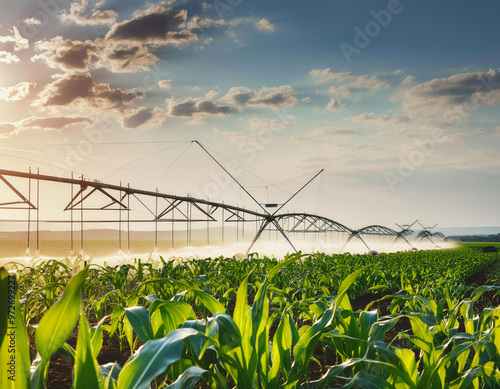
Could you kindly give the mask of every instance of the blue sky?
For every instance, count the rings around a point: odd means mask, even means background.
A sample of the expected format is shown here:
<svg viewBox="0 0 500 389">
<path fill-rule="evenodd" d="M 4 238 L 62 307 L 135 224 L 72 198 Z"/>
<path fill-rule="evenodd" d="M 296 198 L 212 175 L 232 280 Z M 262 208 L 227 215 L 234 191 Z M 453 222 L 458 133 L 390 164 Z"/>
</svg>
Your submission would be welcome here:
<svg viewBox="0 0 500 389">
<path fill-rule="evenodd" d="M 205 154 L 187 141 L 195 139 L 242 167 L 235 175 L 261 201 L 283 202 L 287 195 L 323 167 L 326 171 L 289 209 L 320 213 L 353 227 L 376 223 L 389 225 L 419 219 L 427 224 L 447 226 L 500 226 L 500 72 L 500 1 L 321 1 L 317 2 L 232 0 L 202 1 L 25 0 L 3 5 L 0 20 L 0 167 L 19 170 L 39 166 L 45 174 L 69 175 L 72 170 L 93 179 L 130 182 L 134 186 L 204 197 L 256 207 L 233 186 L 220 185 L 217 192 L 209 190 L 219 172 Z"/>
</svg>

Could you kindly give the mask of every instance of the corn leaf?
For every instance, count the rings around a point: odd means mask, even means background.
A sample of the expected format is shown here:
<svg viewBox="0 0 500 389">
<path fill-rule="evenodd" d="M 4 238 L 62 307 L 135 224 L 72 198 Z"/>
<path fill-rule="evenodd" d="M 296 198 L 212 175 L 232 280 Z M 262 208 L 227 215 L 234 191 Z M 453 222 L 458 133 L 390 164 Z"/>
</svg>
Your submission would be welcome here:
<svg viewBox="0 0 500 389">
<path fill-rule="evenodd" d="M 147 389 L 154 378 L 165 371 L 171 364 L 178 361 L 181 357 L 183 346 L 183 340 L 188 337 L 195 336 L 199 334 L 196 330 L 189 328 L 181 328 L 173 331 L 163 338 L 149 341 L 130 357 L 123 367 L 118 379 L 118 389 Z"/>
<path fill-rule="evenodd" d="M 35 337 L 37 349 L 41 356 L 43 362 L 47 362 L 52 354 L 60 348 L 68 338 L 73 330 L 79 317 L 80 311 L 80 290 L 88 274 L 88 266 L 69 281 L 62 296 L 58 302 L 52 306 L 40 321 Z"/>
<path fill-rule="evenodd" d="M 73 389 L 99 389 L 99 370 L 97 361 L 93 353 L 93 347 L 92 347 L 90 331 L 87 319 L 83 311 L 80 316 L 79 330 L 75 358 L 74 376 Z"/>
<path fill-rule="evenodd" d="M 125 308 L 125 314 L 130 324 L 137 335 L 142 342 L 146 342 L 154 338 L 153 330 L 150 323 L 149 314 L 148 310 L 143 307 L 139 306 L 133 306 L 135 307 Z"/>
<path fill-rule="evenodd" d="M 191 366 L 181 375 L 179 377 L 174 383 L 166 387 L 166 389 L 190 389 L 194 388 L 203 375 L 207 373 L 207 370 L 202 369 L 196 366 Z"/>
</svg>

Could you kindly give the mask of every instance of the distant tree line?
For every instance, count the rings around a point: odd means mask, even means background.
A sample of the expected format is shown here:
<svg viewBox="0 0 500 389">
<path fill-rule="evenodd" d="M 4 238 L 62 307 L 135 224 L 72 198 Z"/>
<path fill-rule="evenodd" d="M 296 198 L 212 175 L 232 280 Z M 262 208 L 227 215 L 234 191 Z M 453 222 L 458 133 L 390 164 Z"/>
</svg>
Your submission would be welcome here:
<svg viewBox="0 0 500 389">
<path fill-rule="evenodd" d="M 486 235 L 471 235 L 457 236 L 458 239 L 463 242 L 500 242 L 500 233 L 496 234 Z"/>
</svg>

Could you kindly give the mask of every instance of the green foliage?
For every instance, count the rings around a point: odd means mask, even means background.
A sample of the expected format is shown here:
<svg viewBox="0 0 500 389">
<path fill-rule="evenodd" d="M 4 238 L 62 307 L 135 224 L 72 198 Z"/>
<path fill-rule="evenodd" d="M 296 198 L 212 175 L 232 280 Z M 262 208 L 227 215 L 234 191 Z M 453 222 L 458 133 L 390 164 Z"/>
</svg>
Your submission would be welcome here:
<svg viewBox="0 0 500 389">
<path fill-rule="evenodd" d="M 154 379 L 157 388 L 193 388 L 202 380 L 209 388 L 324 388 L 332 386 L 350 388 L 454 388 L 499 387 L 500 369 L 500 308 L 483 308 L 484 296 L 495 296 L 500 287 L 479 285 L 474 291 L 465 284 L 466 279 L 487 266 L 496 268 L 499 257 L 498 253 L 484 253 L 473 249 L 382 254 L 377 257 L 358 255 L 292 254 L 281 260 L 251 255 L 247 259 L 221 258 L 162 261 L 161 266 L 137 260 L 130 264 L 112 267 L 53 261 L 48 261 L 27 267 L 13 265 L 17 272 L 13 317 L 16 323 L 17 386 L 1 381 L 1 387 L 46 388 L 48 361 L 57 351 L 73 365 L 73 388 L 149 388 Z M 132 355 L 122 367 L 115 363 L 99 366 L 97 359 L 103 343 L 103 331 L 129 345 Z M 311 364 L 318 364 L 317 351 L 330 349 L 337 361 L 316 382 L 309 377 Z M 9 356 L 7 331 L 10 312 L 0 312 L 0 363 L 4 366 Z M 357 312 L 352 308 L 351 298 L 372 292 L 383 293 L 382 297 Z M 38 322 L 35 332 L 37 358 L 31 361 L 27 325 Z M 76 350 L 65 343 L 79 321 Z M 0 268 L 0 291 L 7 290 L 7 270 Z M 409 323 L 408 331 L 387 335 L 402 323 Z M 376 304 L 387 306 L 387 313 L 373 308 Z"/>
</svg>

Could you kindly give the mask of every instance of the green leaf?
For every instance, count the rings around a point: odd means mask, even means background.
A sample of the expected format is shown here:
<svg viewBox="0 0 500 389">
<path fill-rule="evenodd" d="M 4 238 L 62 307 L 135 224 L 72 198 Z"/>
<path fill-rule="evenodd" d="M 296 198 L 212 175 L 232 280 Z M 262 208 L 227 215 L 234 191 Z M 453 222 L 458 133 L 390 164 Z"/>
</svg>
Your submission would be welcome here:
<svg viewBox="0 0 500 389">
<path fill-rule="evenodd" d="M 345 294 L 346 294 L 348 289 L 354 282 L 364 271 L 370 267 L 372 267 L 369 265 L 362 268 L 345 278 L 340 287 L 337 295 L 335 299 L 334 300 L 334 307 L 333 312 L 336 312 L 338 307 L 341 305 L 343 299 Z"/>
<path fill-rule="evenodd" d="M 219 327 L 219 341 L 221 346 L 227 346 L 226 350 L 230 350 L 237 347 L 241 346 L 242 340 L 240 329 L 236 325 L 232 318 L 229 315 L 221 313 L 216 313 L 213 318 L 217 323 Z"/>
<path fill-rule="evenodd" d="M 125 314 L 131 325 L 133 329 L 139 338 L 144 343 L 154 338 L 153 330 L 150 323 L 149 314 L 148 310 L 143 307 L 139 306 L 133 306 L 135 307 L 125 308 Z"/>
<path fill-rule="evenodd" d="M 93 355 L 97 357 L 99 354 L 101 350 L 103 341 L 102 332 L 102 326 L 104 322 L 107 318 L 107 316 L 102 319 L 99 322 L 95 327 L 91 328 L 90 332 L 91 334 L 91 340 L 93 352 Z"/>
<path fill-rule="evenodd" d="M 151 306 L 149 310 L 151 319 L 151 325 L 155 339 L 160 338 L 164 336 L 173 330 L 179 328 L 182 324 L 188 320 L 196 318 L 193 308 L 188 304 L 184 302 L 172 301 L 164 301 L 156 300 Z"/>
<path fill-rule="evenodd" d="M 384 388 L 395 389 L 395 387 L 384 379 L 371 374 L 369 374 L 363 371 L 361 371 L 356 374 L 348 384 L 341 387 L 345 389 L 350 388 L 377 389 L 381 389 Z"/>
<path fill-rule="evenodd" d="M 249 312 L 248 303 L 247 290 L 248 284 L 248 280 L 249 276 L 247 276 L 241 283 L 238 290 L 236 302 L 233 317 L 236 324 L 240 329 L 244 329 L 246 326 L 246 322 L 248 318 L 248 310 Z"/>
<path fill-rule="evenodd" d="M 94 355 L 91 340 L 90 331 L 87 319 L 82 307 L 82 312 L 80 316 L 79 330 L 75 358 L 74 376 L 73 389 L 99 389 L 99 370 L 97 361 Z"/>
<path fill-rule="evenodd" d="M 109 363 L 104 365 L 99 366 L 99 369 L 102 375 L 105 377 L 103 389 L 116 389 L 116 383 L 122 368 L 119 364 L 115 363 Z"/>
<path fill-rule="evenodd" d="M 170 280 L 175 284 L 183 286 L 189 289 L 194 293 L 196 297 L 200 299 L 203 305 L 213 314 L 218 312 L 227 313 L 226 308 L 218 301 L 212 296 L 202 291 L 199 287 L 192 283 L 186 280 Z"/>
<path fill-rule="evenodd" d="M 171 364 L 178 361 L 181 357 L 183 346 L 183 340 L 188 337 L 199 335 L 199 332 L 190 328 L 181 328 L 173 331 L 163 338 L 149 341 L 145 344 L 135 353 L 129 359 L 123 367 L 118 379 L 118 389 L 147 389 L 154 378 L 165 371 Z"/>
<path fill-rule="evenodd" d="M 166 389 L 190 389 L 194 388 L 197 383 L 207 371 L 196 366 L 191 366 L 181 375 L 179 377 L 174 383 L 166 387 Z"/>
<path fill-rule="evenodd" d="M 289 256 L 286 256 L 284 260 L 281 263 L 269 270 L 268 275 L 270 279 L 283 268 L 295 262 L 304 256 L 305 255 L 302 255 L 300 251 Z"/>
<path fill-rule="evenodd" d="M 58 351 L 65 359 L 71 363 L 71 365 L 74 365 L 75 363 L 76 350 L 67 343 L 64 343 L 63 345 Z"/>
<path fill-rule="evenodd" d="M 88 266 L 69 281 L 62 296 L 58 302 L 52 306 L 40 321 L 35 337 L 37 349 L 41 356 L 43 362 L 48 362 L 52 354 L 60 348 L 68 338 L 72 332 L 78 320 L 80 312 L 80 290 L 88 274 Z"/>
</svg>

